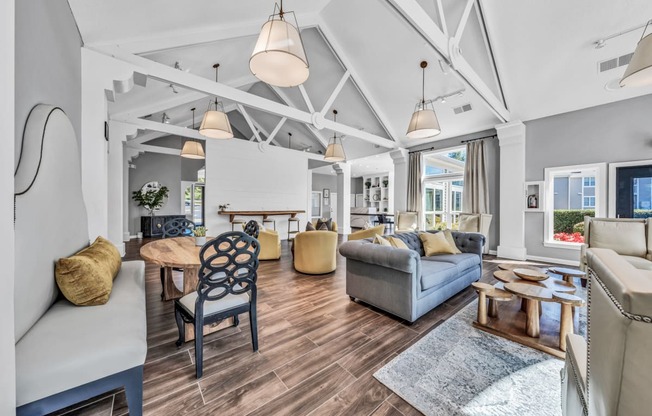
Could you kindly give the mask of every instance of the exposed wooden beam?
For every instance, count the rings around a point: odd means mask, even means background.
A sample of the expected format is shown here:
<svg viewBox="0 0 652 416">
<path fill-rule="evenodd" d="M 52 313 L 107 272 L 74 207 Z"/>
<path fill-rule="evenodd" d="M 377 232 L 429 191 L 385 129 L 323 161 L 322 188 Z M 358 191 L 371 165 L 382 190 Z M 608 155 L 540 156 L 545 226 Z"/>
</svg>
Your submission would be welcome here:
<svg viewBox="0 0 652 416">
<path fill-rule="evenodd" d="M 468 22 L 471 10 L 474 6 L 475 0 L 467 0 L 467 2 L 459 23 L 456 30 L 455 36 L 454 36 L 459 44 L 461 37 Z"/>
<path fill-rule="evenodd" d="M 275 137 L 278 133 L 283 125 L 287 120 L 287 119 L 288 118 L 284 117 L 279 121 L 274 129 L 270 134 L 265 141 L 266 142 L 271 142 Z"/>
<path fill-rule="evenodd" d="M 350 77 L 350 71 L 346 70 L 346 71 L 332 92 L 324 106 L 321 111 L 322 115 L 325 116 L 332 106 L 337 97 Z"/>
<path fill-rule="evenodd" d="M 179 31 L 131 38 L 118 41 L 91 43 L 87 46 L 100 47 L 117 45 L 126 52 L 143 55 L 160 51 L 188 47 L 220 41 L 258 35 L 264 22 L 258 19 L 245 22 L 236 22 L 232 24 L 221 24 L 207 30 L 185 29 Z M 315 13 L 296 13 L 302 29 L 306 29 L 315 25 L 317 16 Z"/>
<path fill-rule="evenodd" d="M 314 107 L 307 93 L 303 84 L 302 84 L 298 86 L 298 87 L 309 111 L 309 112 L 314 113 L 315 111 Z"/>
<path fill-rule="evenodd" d="M 249 127 L 252 131 L 257 140 L 257 141 L 262 143 L 263 141 L 258 132 L 258 131 L 254 125 L 252 119 L 248 113 L 241 104 L 238 103 L 236 106 L 237 106 L 238 110 L 243 116 Z"/>
<path fill-rule="evenodd" d="M 502 121 L 509 121 L 511 116 L 504 104 L 493 92 L 459 52 L 459 43 L 452 41 L 438 28 L 436 24 L 420 5 L 417 0 L 389 0 L 399 14 L 414 27 L 417 32 L 436 50 L 447 60 L 451 63 L 455 71 L 455 75 L 464 83 L 479 94 L 490 110 Z"/>
<path fill-rule="evenodd" d="M 247 92 L 191 74 L 183 72 L 151 60 L 122 51 L 119 47 L 109 47 L 97 51 L 136 66 L 151 78 L 172 83 L 196 91 L 203 92 L 210 95 L 215 95 L 241 104 L 246 106 L 308 124 L 327 124 L 328 128 L 387 148 L 394 148 L 398 145 L 392 141 L 382 137 L 338 123 L 327 121 L 323 123 L 319 118 L 315 119 L 312 114 L 258 96 Z"/>
</svg>

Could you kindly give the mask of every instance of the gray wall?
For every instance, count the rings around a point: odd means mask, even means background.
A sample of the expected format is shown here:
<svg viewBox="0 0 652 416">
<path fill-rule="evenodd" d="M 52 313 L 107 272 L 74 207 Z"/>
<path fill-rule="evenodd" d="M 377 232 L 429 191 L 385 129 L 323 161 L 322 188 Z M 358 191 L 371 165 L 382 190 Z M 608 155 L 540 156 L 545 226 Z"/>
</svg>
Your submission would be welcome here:
<svg viewBox="0 0 652 416">
<path fill-rule="evenodd" d="M 129 231 L 132 236 L 140 231 L 140 217 L 148 214 L 144 208 L 138 206 L 131 198 L 132 192 L 139 190 L 146 183 L 150 181 L 157 181 L 169 188 L 168 200 L 162 208 L 158 211 L 156 215 L 172 215 L 181 214 L 181 181 L 197 181 L 197 172 L 204 164 L 203 160 L 184 159 L 179 156 L 154 153 L 144 153 L 135 160 L 136 169 L 129 169 L 129 184 L 128 197 L 130 202 L 129 207 Z"/>
<path fill-rule="evenodd" d="M 499 240 L 499 204 L 500 180 L 499 176 L 500 170 L 500 157 L 499 144 L 497 139 L 489 139 L 486 146 L 487 152 L 487 175 L 489 179 L 489 190 L 490 212 L 493 216 L 488 237 L 489 250 L 496 250 Z M 462 145 L 461 141 L 492 136 L 496 134 L 494 129 L 443 140 L 421 146 L 416 146 L 409 149 L 411 151 L 431 149 L 436 150 L 445 149 Z"/>
<path fill-rule="evenodd" d="M 15 114 L 16 136 L 15 159 L 17 163 L 25 121 L 30 111 L 37 103 L 50 104 L 61 107 L 71 120 L 79 141 L 81 128 L 81 40 L 73 17 L 66 0 L 28 0 L 15 2 L 16 11 L 15 98 Z"/>
<path fill-rule="evenodd" d="M 652 159 L 652 118 L 649 113 L 652 106 L 652 94 L 632 99 L 526 122 L 526 180 L 531 181 L 544 180 L 544 168 L 604 162 L 619 162 Z M 579 251 L 543 247 L 544 225 L 544 213 L 525 213 L 525 232 L 526 246 L 528 255 L 574 260 L 579 260 Z"/>
<path fill-rule="evenodd" d="M 363 179 L 364 178 L 361 177 L 357 178 L 352 178 L 351 181 L 351 193 L 354 194 L 362 194 L 364 188 Z"/>
<path fill-rule="evenodd" d="M 329 191 L 337 193 L 337 175 L 332 175 L 313 173 L 312 176 L 312 190 L 322 192 L 326 188 L 331 190 Z M 323 197 L 322 198 L 322 217 L 330 217 L 330 198 L 329 201 L 329 205 L 325 205 Z"/>
</svg>

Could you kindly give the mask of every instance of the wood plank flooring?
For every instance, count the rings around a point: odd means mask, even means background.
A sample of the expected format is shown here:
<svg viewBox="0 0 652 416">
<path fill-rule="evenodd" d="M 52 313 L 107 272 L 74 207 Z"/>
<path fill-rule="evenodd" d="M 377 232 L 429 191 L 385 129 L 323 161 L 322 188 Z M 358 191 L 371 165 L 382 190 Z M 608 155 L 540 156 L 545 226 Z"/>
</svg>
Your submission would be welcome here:
<svg viewBox="0 0 652 416">
<path fill-rule="evenodd" d="M 307 276 L 294 271 L 287 242 L 283 242 L 283 254 L 281 260 L 261 262 L 258 282 L 259 352 L 252 352 L 247 316 L 242 316 L 239 327 L 232 327 L 206 337 L 204 348 L 204 376 L 199 381 L 195 378 L 193 342 L 178 348 L 174 345 L 177 338 L 173 301 L 164 302 L 160 298 L 161 288 L 158 267 L 149 263 L 146 268 L 148 353 L 144 371 L 144 413 L 148 415 L 335 415 L 412 416 L 420 413 L 373 378 L 372 374 L 431 330 L 453 315 L 476 297 L 469 287 L 411 325 L 374 308 L 350 301 L 345 292 L 345 259 L 338 255 L 336 272 L 320 276 Z M 56 414 L 118 416 L 128 414 L 124 392 L 117 390 L 61 411 Z M 497 264 L 493 257 L 486 256 L 482 281 L 492 283 Z M 127 245 L 126 260 L 139 259 L 139 247 L 147 241 L 134 240 Z"/>
</svg>

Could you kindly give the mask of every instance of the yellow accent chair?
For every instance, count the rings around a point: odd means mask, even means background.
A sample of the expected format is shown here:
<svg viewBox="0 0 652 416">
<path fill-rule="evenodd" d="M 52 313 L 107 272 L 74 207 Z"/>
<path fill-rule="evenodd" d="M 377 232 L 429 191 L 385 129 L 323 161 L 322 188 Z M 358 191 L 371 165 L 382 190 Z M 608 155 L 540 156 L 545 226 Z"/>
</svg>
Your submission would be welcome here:
<svg viewBox="0 0 652 416">
<path fill-rule="evenodd" d="M 332 226 L 333 231 L 318 230 L 314 231 L 304 231 L 295 235 L 293 249 L 293 255 L 294 269 L 301 273 L 314 275 L 323 274 L 333 272 L 336 268 L 336 259 L 338 242 L 337 225 L 333 220 Z M 313 221 L 313 225 L 316 225 L 316 221 Z"/>
<path fill-rule="evenodd" d="M 259 260 L 276 260 L 280 259 L 281 255 L 281 240 L 278 231 L 274 230 L 267 229 L 261 228 L 259 232 L 258 240 L 260 244 L 260 249 Z"/>
<path fill-rule="evenodd" d="M 382 236 L 384 233 L 386 224 L 380 224 L 380 225 L 364 230 L 357 231 L 352 233 L 348 236 L 348 241 L 360 240 L 361 239 L 372 238 L 376 235 Z"/>
</svg>

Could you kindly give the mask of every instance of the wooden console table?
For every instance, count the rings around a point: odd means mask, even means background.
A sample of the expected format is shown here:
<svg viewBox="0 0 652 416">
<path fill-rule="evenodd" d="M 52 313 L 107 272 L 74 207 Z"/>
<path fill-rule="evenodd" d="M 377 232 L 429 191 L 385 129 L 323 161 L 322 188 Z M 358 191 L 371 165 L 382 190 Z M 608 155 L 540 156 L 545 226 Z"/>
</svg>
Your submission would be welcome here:
<svg viewBox="0 0 652 416">
<path fill-rule="evenodd" d="M 275 216 L 288 215 L 292 218 L 295 218 L 297 214 L 301 213 L 305 213 L 305 210 L 243 210 L 239 211 L 229 210 L 227 211 L 218 211 L 218 214 L 223 215 L 229 215 L 229 220 L 231 223 L 236 216 L 262 216 L 264 220 L 271 216 Z"/>
</svg>

